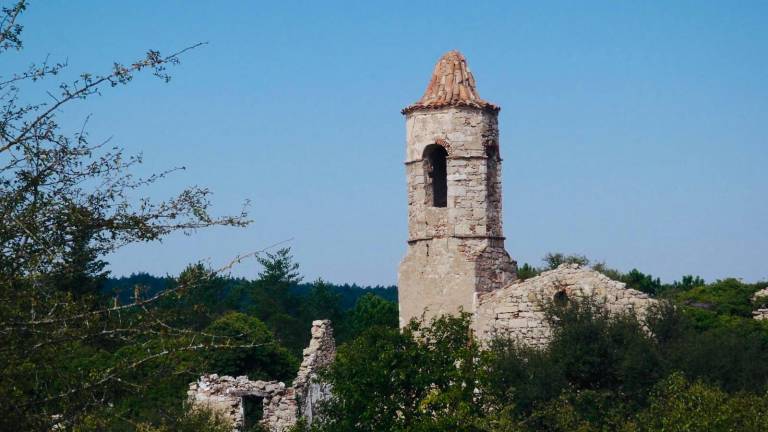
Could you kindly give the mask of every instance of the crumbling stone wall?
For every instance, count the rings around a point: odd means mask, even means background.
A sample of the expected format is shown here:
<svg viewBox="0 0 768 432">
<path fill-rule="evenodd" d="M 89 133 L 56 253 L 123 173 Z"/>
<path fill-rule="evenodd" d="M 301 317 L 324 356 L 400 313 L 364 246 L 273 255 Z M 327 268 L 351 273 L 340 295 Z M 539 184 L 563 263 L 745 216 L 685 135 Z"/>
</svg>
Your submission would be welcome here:
<svg viewBox="0 0 768 432">
<path fill-rule="evenodd" d="M 759 320 L 768 320 L 768 308 L 764 307 L 759 307 L 752 312 L 754 319 Z M 752 300 L 753 302 L 757 302 L 761 299 L 768 298 L 768 287 L 758 291 L 753 295 Z"/>
<path fill-rule="evenodd" d="M 640 291 L 626 288 L 624 283 L 615 281 L 596 271 L 573 264 L 564 264 L 554 270 L 545 272 L 538 276 L 524 281 L 519 281 L 498 290 L 478 296 L 476 309 L 473 318 L 473 327 L 479 338 L 487 340 L 497 336 L 510 337 L 530 346 L 544 346 L 551 338 L 551 330 L 541 307 L 558 296 L 563 299 L 591 298 L 606 307 L 610 313 L 629 312 L 635 313 L 642 318 L 656 301 Z"/>
<path fill-rule="evenodd" d="M 481 294 L 490 292 L 498 287 L 504 286 L 516 280 L 516 262 L 511 259 L 504 247 L 502 239 L 490 239 L 481 243 L 487 243 L 477 255 L 470 255 L 471 260 L 475 261 L 477 279 L 475 293 Z"/>
<path fill-rule="evenodd" d="M 262 423 L 272 431 L 282 431 L 295 424 L 297 408 L 294 390 L 286 387 L 284 383 L 276 381 L 251 381 L 245 376 L 234 377 L 211 374 L 202 376 L 197 382 L 191 383 L 188 393 L 188 399 L 193 407 L 201 407 L 215 411 L 231 421 L 235 432 L 242 430 L 246 424 L 244 405 L 243 401 L 244 397 L 252 396 L 262 398 L 263 410 L 263 416 Z"/>
<path fill-rule="evenodd" d="M 188 399 L 192 407 L 201 407 L 215 411 L 231 421 L 234 431 L 241 431 L 246 425 L 244 402 L 245 397 L 262 397 L 263 415 L 261 422 L 270 432 L 283 432 L 296 424 L 299 418 L 304 418 L 309 425 L 316 416 L 317 404 L 330 397 L 330 387 L 326 384 L 317 381 L 317 373 L 319 369 L 332 363 L 336 352 L 330 320 L 313 321 L 309 346 L 304 350 L 302 363 L 292 387 L 287 387 L 284 383 L 276 381 L 251 381 L 245 376 L 233 377 L 214 374 L 204 375 L 196 382 L 189 384 Z"/>
<path fill-rule="evenodd" d="M 307 424 L 311 424 L 317 413 L 317 405 L 331 396 L 331 386 L 318 380 L 317 372 L 332 363 L 335 358 L 336 351 L 332 328 L 330 320 L 319 320 L 313 322 L 311 333 L 312 337 L 308 347 L 303 351 L 303 360 L 293 384 L 299 405 L 299 416 L 306 420 Z"/>
</svg>

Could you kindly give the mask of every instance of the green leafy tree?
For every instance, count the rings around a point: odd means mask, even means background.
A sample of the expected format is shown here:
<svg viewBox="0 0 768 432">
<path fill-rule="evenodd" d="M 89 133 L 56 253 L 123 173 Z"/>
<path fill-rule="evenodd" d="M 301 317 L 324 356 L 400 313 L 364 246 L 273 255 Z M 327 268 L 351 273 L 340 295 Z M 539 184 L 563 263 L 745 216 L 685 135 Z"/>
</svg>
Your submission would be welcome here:
<svg viewBox="0 0 768 432">
<path fill-rule="evenodd" d="M 445 317 L 437 319 L 427 326 L 414 321 L 401 331 L 380 326 L 370 328 L 357 338 L 340 348 L 336 360 L 324 377 L 333 385 L 333 398 L 324 409 L 325 417 L 318 430 L 331 431 L 439 431 L 444 430 L 471 431 L 480 430 L 474 425 L 482 406 L 474 394 L 477 369 L 476 359 L 479 348 L 472 337 L 469 328 L 469 315 L 458 317 Z"/>
<path fill-rule="evenodd" d="M 337 339 L 341 342 L 356 337 L 369 329 L 376 327 L 382 327 L 388 329 L 394 329 L 398 328 L 398 304 L 384 299 L 371 293 L 367 293 L 360 297 L 357 301 L 354 308 L 349 311 L 343 323 L 342 331 Z"/>
<path fill-rule="evenodd" d="M 186 407 L 170 417 L 166 417 L 154 423 L 144 421 L 134 424 L 130 430 L 138 432 L 231 432 L 232 428 L 231 421 L 223 417 L 218 413 L 208 410 L 199 408 L 191 409 Z M 77 432 L 115 430 L 115 425 L 111 423 L 109 418 L 94 415 L 86 418 L 72 430 Z"/>
<path fill-rule="evenodd" d="M 768 418 L 765 414 L 768 410 L 768 395 L 761 396 L 746 394 L 731 395 L 715 387 L 709 386 L 701 382 L 690 383 L 680 374 L 674 374 L 659 384 L 654 391 L 649 408 L 638 414 L 636 420 L 626 425 L 624 431 L 665 431 L 676 432 L 699 431 L 734 431 L 755 432 L 768 430 Z"/>
<path fill-rule="evenodd" d="M 659 278 L 654 278 L 650 275 L 645 274 L 636 269 L 632 269 L 629 273 L 622 275 L 619 280 L 626 283 L 627 287 L 634 289 L 653 295 L 657 295 L 661 293 L 662 289 L 662 285 Z"/>
<path fill-rule="evenodd" d="M 559 252 L 553 253 L 547 253 L 543 259 L 547 269 L 552 270 L 563 264 L 577 264 L 583 266 L 589 265 L 590 260 L 586 256 L 582 255 L 574 254 L 567 255 Z"/>
<path fill-rule="evenodd" d="M 343 314 L 341 307 L 341 296 L 337 292 L 333 291 L 330 285 L 321 279 L 319 279 L 314 282 L 309 294 L 304 300 L 304 314 L 309 320 L 322 319 L 330 319 L 335 326 L 341 325 Z"/>
<path fill-rule="evenodd" d="M 662 294 L 666 290 L 672 286 L 662 284 L 659 278 L 655 278 L 651 275 L 643 273 L 636 269 L 632 269 L 629 273 L 623 273 L 620 271 L 609 267 L 603 262 L 599 262 L 592 265 L 593 270 L 597 271 L 605 275 L 614 280 L 620 281 L 625 283 L 627 288 L 634 289 L 655 296 Z"/>
<path fill-rule="evenodd" d="M 169 420 L 167 419 L 158 425 L 143 423 L 137 425 L 136 432 L 232 432 L 232 426 L 230 420 L 222 417 L 219 413 L 197 407 L 194 409 L 184 409 L 182 414 L 175 418 Z"/>
<path fill-rule="evenodd" d="M 754 306 L 752 299 L 755 292 L 768 285 L 767 283 L 748 284 L 733 278 L 728 278 L 705 285 L 700 285 L 679 293 L 676 298 L 679 302 L 705 310 L 708 310 L 718 315 L 729 315 L 745 317 L 750 317 Z"/>
<path fill-rule="evenodd" d="M 211 275 L 212 270 L 199 263 L 187 266 L 177 278 L 170 279 L 164 289 L 178 289 L 177 295 L 166 298 L 158 302 L 158 306 L 163 312 L 166 317 L 166 323 L 190 329 L 201 330 L 206 327 L 215 319 L 226 312 L 238 309 L 237 305 L 230 302 L 231 298 L 230 292 L 243 284 L 242 280 L 222 276 L 217 274 Z"/>
<path fill-rule="evenodd" d="M 246 300 L 248 313 L 259 318 L 273 331 L 279 342 L 297 355 L 301 353 L 309 339 L 309 330 L 311 326 L 311 320 L 303 317 L 301 299 L 290 288 L 303 280 L 298 271 L 300 265 L 294 261 L 290 248 L 281 248 L 274 253 L 268 252 L 256 256 L 257 260 L 263 268 L 259 274 L 259 278 L 243 287 L 243 293 Z"/>
<path fill-rule="evenodd" d="M 541 273 L 541 270 L 527 263 L 525 263 L 517 268 L 517 277 L 521 280 L 525 280 L 537 276 Z"/>
<path fill-rule="evenodd" d="M 52 267 L 45 283 L 56 287 L 64 293 L 68 293 L 79 299 L 87 297 L 93 299 L 101 296 L 101 288 L 109 273 L 105 269 L 108 263 L 101 259 L 98 250 L 90 244 L 97 232 L 87 223 L 93 218 L 90 210 L 72 205 L 58 216 L 65 219 L 58 222 L 58 227 L 54 229 L 60 232 L 63 237 L 68 238 L 68 247 L 64 249 L 60 260 Z"/>
<path fill-rule="evenodd" d="M 510 423 L 503 419 L 509 417 L 520 418 L 531 411 L 535 405 L 558 396 L 568 385 L 564 371 L 554 365 L 551 356 L 544 350 L 519 344 L 515 339 L 497 338 L 490 341 L 489 348 L 481 352 L 481 368 L 478 382 L 488 407 L 504 417 L 490 416 L 489 421 L 503 424 Z"/>
<path fill-rule="evenodd" d="M 589 299 L 546 306 L 553 332 L 549 344 L 542 348 L 521 345 L 519 341 L 500 338 L 493 340 L 487 350 L 481 353 L 482 372 L 478 383 L 486 405 L 494 413 L 504 413 L 526 427 L 521 430 L 613 430 L 632 409 L 643 405 L 648 390 L 663 374 L 659 352 L 652 339 L 643 331 L 643 325 L 631 316 L 617 315 L 611 316 Z M 488 416 L 492 423 L 505 424 L 496 414 Z"/>
<path fill-rule="evenodd" d="M 621 280 L 624 274 L 618 270 L 608 267 L 605 262 L 597 262 L 592 265 L 592 269 L 603 274 L 608 277 L 612 279 L 617 281 Z"/>
<path fill-rule="evenodd" d="M 229 312 L 218 318 L 206 329 L 206 333 L 223 337 L 229 337 L 236 340 L 249 341 L 249 347 L 210 351 L 204 354 L 207 361 L 206 368 L 211 372 L 235 376 L 246 375 L 251 379 L 272 380 L 287 380 L 294 377 L 298 366 L 298 360 L 283 347 L 279 345 L 266 325 L 256 318 L 237 312 Z"/>
<path fill-rule="evenodd" d="M 693 288 L 704 286 L 706 283 L 702 277 L 690 275 L 686 275 L 681 278 L 680 282 L 675 280 L 670 288 L 676 291 L 687 291 Z"/>
<path fill-rule="evenodd" d="M 166 56 L 150 49 L 144 57 L 126 64 L 116 63 L 101 74 L 82 73 L 54 84 L 43 102 L 29 98 L 29 94 L 44 94 L 41 88 L 53 77 L 68 74 L 67 64 L 45 61 L 16 72 L 3 69 L 0 82 L 0 251 L 0 430 L 50 430 L 55 427 L 77 428 L 88 419 L 120 416 L 129 425 L 132 412 L 114 412 L 117 399 L 131 392 L 141 393 L 153 384 L 153 372 L 163 373 L 157 362 L 172 364 L 189 353 L 237 343 L 228 339 L 199 335 L 194 339 L 190 329 L 174 327 L 165 321 L 164 311 L 157 307 L 160 300 L 182 294 L 185 288 L 214 277 L 217 271 L 206 271 L 195 279 L 146 297 L 139 289 L 128 303 L 99 297 L 99 288 L 104 274 L 104 257 L 125 245 L 159 240 L 174 232 L 188 232 L 212 226 L 245 226 L 245 214 L 220 217 L 210 214 L 210 190 L 193 186 L 164 202 L 141 198 L 142 188 L 159 181 L 174 169 L 141 179 L 130 173 L 142 158 L 129 156 L 107 142 L 91 142 L 86 130 L 87 120 L 76 134 L 65 133 L 57 116 L 74 102 L 82 102 L 113 87 L 127 85 L 144 70 L 168 82 L 168 67 L 178 64 L 182 55 L 192 47 Z M 0 11 L 0 56 L 12 55 L 22 50 L 22 27 L 20 22 L 28 2 L 20 0 Z M 142 381 L 134 382 L 131 377 L 142 377 Z M 226 272 L 231 263 L 219 269 Z"/>
<path fill-rule="evenodd" d="M 642 323 L 632 314 L 609 314 L 606 309 L 591 299 L 585 299 L 581 301 L 571 301 L 564 305 L 552 305 L 549 309 L 550 322 L 553 327 L 553 337 L 547 351 L 555 368 L 561 370 L 570 386 L 577 389 L 592 390 L 610 390 L 617 398 L 623 398 L 627 401 L 642 401 L 645 390 L 661 377 L 661 358 L 653 340 L 644 332 Z"/>
<path fill-rule="evenodd" d="M 276 290 L 286 289 L 292 285 L 301 282 L 303 279 L 298 271 L 300 265 L 294 262 L 291 253 L 290 247 L 280 249 L 274 253 L 265 252 L 265 256 L 256 256 L 258 263 L 262 265 L 263 269 L 259 274 L 259 280 L 272 287 Z"/>
</svg>

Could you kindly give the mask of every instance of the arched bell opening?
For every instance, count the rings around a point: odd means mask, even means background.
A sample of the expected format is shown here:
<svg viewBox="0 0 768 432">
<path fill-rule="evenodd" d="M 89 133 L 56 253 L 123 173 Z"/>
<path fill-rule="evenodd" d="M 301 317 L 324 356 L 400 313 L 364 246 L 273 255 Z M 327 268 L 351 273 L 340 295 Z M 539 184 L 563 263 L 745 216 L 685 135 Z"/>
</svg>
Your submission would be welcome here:
<svg viewBox="0 0 768 432">
<path fill-rule="evenodd" d="M 431 144 L 426 147 L 423 154 L 425 197 L 426 205 L 434 207 L 447 207 L 447 158 L 448 154 L 446 150 L 443 146 L 436 144 Z"/>
</svg>

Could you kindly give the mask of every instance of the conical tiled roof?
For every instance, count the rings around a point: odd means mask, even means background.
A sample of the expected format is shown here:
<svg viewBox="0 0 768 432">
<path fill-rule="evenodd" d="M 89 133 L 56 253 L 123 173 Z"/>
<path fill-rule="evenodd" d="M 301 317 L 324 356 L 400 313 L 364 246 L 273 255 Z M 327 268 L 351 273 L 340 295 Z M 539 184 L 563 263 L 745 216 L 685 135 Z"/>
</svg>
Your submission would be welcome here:
<svg viewBox="0 0 768 432">
<path fill-rule="evenodd" d="M 439 59 L 435 67 L 429 84 L 424 94 L 420 100 L 402 110 L 403 114 L 422 109 L 433 109 L 451 106 L 464 106 L 497 111 L 501 108 L 484 100 L 479 97 L 474 78 L 467 64 L 465 57 L 457 49 L 446 53 Z"/>
</svg>

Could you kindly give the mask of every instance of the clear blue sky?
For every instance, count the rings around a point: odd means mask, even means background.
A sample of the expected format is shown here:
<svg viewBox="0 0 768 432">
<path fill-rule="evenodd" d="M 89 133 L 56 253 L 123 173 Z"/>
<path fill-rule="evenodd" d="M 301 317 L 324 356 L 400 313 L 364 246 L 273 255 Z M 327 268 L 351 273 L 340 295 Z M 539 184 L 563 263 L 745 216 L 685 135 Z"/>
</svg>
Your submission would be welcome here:
<svg viewBox="0 0 768 432">
<path fill-rule="evenodd" d="M 26 49 L 20 57 L 3 56 L 3 70 L 45 57 L 68 59 L 72 72 L 107 70 L 113 61 L 129 62 L 150 48 L 168 52 L 203 40 L 210 44 L 187 54 L 168 85 L 146 76 L 64 113 L 65 126 L 75 131 L 84 115 L 92 113 L 91 138 L 114 136 L 114 142 L 146 157 L 141 173 L 184 164 L 188 169 L 148 192 L 160 199 L 188 184 L 206 185 L 215 191 L 214 204 L 219 213 L 236 212 L 244 199 L 252 199 L 253 226 L 245 229 L 218 229 L 125 249 L 112 258 L 115 275 L 144 271 L 175 274 L 188 263 L 202 258 L 217 266 L 232 257 L 288 238 L 306 278 L 367 284 L 394 284 L 399 261 L 406 249 L 406 202 L 404 168 L 404 121 L 398 110 L 421 97 L 436 59 L 447 50 L 460 49 L 467 57 L 483 97 L 502 106 L 500 116 L 506 246 L 514 259 L 537 264 L 547 251 L 576 252 L 625 270 L 635 267 L 669 281 L 691 272 L 710 280 L 731 275 L 754 281 L 768 276 L 768 1 L 523 2 L 318 2 L 88 1 L 34 0 L 24 18 Z M 245 262 L 235 272 L 251 278 L 259 270 L 255 262 Z"/>
</svg>

